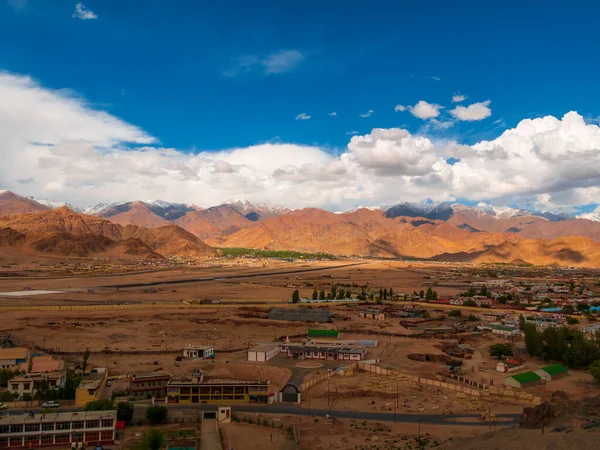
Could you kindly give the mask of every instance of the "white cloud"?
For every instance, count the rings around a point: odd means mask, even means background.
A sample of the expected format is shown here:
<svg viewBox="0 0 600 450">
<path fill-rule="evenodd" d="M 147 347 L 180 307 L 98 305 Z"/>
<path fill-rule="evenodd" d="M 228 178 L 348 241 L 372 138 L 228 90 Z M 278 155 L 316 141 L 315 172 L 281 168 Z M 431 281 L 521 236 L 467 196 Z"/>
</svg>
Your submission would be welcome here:
<svg viewBox="0 0 600 450">
<path fill-rule="evenodd" d="M 441 78 L 436 76 L 430 76 L 429 78 L 435 81 L 441 81 Z"/>
<path fill-rule="evenodd" d="M 305 59 L 305 55 L 301 52 L 297 50 L 283 50 L 278 52 L 272 53 L 262 58 L 256 55 L 247 55 L 237 58 L 235 65 L 222 74 L 227 77 L 233 77 L 255 71 L 259 71 L 266 75 L 272 75 L 285 73 L 295 68 Z"/>
<path fill-rule="evenodd" d="M 311 118 L 311 116 L 304 113 L 301 113 L 297 115 L 295 120 L 307 120 Z"/>
<path fill-rule="evenodd" d="M 367 118 L 371 116 L 374 112 L 373 110 L 370 110 L 365 113 L 360 114 L 358 115 L 362 118 Z"/>
<path fill-rule="evenodd" d="M 75 11 L 71 17 L 83 20 L 90 20 L 97 19 L 97 15 L 92 11 L 86 8 L 83 3 L 77 3 L 75 9 Z"/>
<path fill-rule="evenodd" d="M 524 120 L 495 139 L 470 145 L 438 140 L 397 128 L 385 129 L 375 128 L 369 134 L 352 136 L 346 149 L 337 155 L 318 147 L 277 142 L 219 151 L 188 152 L 158 146 L 156 139 L 141 129 L 105 112 L 95 110 L 83 100 L 63 90 L 55 91 L 42 87 L 29 78 L 0 72 L 0 189 L 14 190 L 21 194 L 85 205 L 101 202 L 153 198 L 210 206 L 230 197 L 243 196 L 253 201 L 277 203 L 292 207 L 316 206 L 340 210 L 359 204 L 390 204 L 399 200 L 416 201 L 453 201 L 458 198 L 494 204 L 533 204 L 550 209 L 596 204 L 600 195 L 600 127 L 587 123 L 577 112 L 570 112 L 560 119 L 551 116 Z M 433 127 L 441 119 L 426 122 Z"/>
<path fill-rule="evenodd" d="M 598 206 L 592 211 L 587 213 L 583 213 L 577 216 L 577 217 L 594 221 L 600 221 L 600 206 Z"/>
<path fill-rule="evenodd" d="M 468 98 L 464 95 L 457 93 L 455 93 L 452 98 L 452 102 L 454 103 L 458 103 L 462 102 Z"/>
<path fill-rule="evenodd" d="M 459 120 L 464 121 L 479 121 L 491 116 L 491 110 L 489 107 L 492 101 L 488 100 L 487 101 L 474 103 L 466 107 L 462 106 L 457 106 L 452 110 L 449 111 L 453 116 Z"/>
<path fill-rule="evenodd" d="M 409 106 L 408 109 L 415 117 L 425 120 L 434 118 L 440 115 L 440 111 L 443 107 L 437 104 L 431 104 L 422 100 L 413 106 Z"/>
<path fill-rule="evenodd" d="M 406 110 L 406 107 L 400 104 L 397 104 L 394 109 L 395 112 L 402 112 Z"/>
<path fill-rule="evenodd" d="M 359 133 L 358 131 L 354 130 L 352 131 L 346 132 L 346 135 L 358 135 Z"/>
<path fill-rule="evenodd" d="M 328 115 L 332 117 L 336 117 L 337 116 L 337 112 L 333 111 L 335 112 L 328 113 Z"/>
</svg>

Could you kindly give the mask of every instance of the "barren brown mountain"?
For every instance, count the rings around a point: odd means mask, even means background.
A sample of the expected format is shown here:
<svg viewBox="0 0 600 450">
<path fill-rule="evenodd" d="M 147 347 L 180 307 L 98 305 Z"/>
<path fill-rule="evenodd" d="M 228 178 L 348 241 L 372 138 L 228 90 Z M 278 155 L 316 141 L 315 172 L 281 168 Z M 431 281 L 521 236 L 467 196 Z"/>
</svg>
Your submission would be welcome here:
<svg viewBox="0 0 600 450">
<path fill-rule="evenodd" d="M 232 234 L 242 229 L 256 226 L 258 222 L 249 219 L 228 205 L 222 205 L 202 210 L 192 211 L 177 219 L 173 222 L 202 239 L 212 237 Z"/>
<path fill-rule="evenodd" d="M 215 255 L 215 251 L 195 236 L 173 224 L 155 228 L 146 228 L 130 225 L 125 227 L 94 216 L 78 214 L 65 207 L 39 213 L 7 216 L 0 216 L 0 227 L 4 228 L 2 235 L 9 245 L 9 237 L 13 246 L 24 243 L 19 241 L 18 234 L 25 236 L 25 244 L 35 251 L 48 252 L 74 256 L 82 256 L 109 251 L 118 254 L 149 257 L 178 255 L 198 257 Z"/>
<path fill-rule="evenodd" d="M 102 212 L 99 216 L 112 222 L 123 226 L 134 225 L 149 228 L 159 227 L 171 223 L 153 212 L 142 202 L 135 201 L 122 206 L 114 206 Z"/>
<path fill-rule="evenodd" d="M 49 209 L 48 207 L 30 199 L 20 196 L 9 191 L 0 191 L 0 214 L 24 214 L 44 211 Z"/>
</svg>

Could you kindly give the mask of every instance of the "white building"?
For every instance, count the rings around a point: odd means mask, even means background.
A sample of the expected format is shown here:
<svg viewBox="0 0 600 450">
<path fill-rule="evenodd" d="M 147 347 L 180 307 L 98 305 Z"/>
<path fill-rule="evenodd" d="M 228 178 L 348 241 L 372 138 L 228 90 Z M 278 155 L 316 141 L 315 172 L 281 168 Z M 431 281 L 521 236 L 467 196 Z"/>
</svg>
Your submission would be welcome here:
<svg viewBox="0 0 600 450">
<path fill-rule="evenodd" d="M 191 344 L 183 349 L 182 356 L 184 358 L 211 358 L 214 354 L 214 350 L 213 346 L 207 345 L 191 345 Z"/>
<path fill-rule="evenodd" d="M 281 349 L 281 345 L 274 343 L 272 344 L 262 344 L 257 346 L 253 348 L 248 351 L 248 362 L 264 362 L 268 361 L 280 353 Z"/>
</svg>

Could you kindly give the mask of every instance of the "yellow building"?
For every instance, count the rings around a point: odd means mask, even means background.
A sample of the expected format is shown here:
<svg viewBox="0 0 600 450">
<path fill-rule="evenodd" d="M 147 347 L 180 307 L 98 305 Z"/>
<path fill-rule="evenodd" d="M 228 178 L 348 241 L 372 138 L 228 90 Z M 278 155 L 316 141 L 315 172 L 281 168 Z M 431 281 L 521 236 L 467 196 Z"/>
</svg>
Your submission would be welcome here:
<svg viewBox="0 0 600 450">
<path fill-rule="evenodd" d="M 88 402 L 99 400 L 102 396 L 103 391 L 108 377 L 108 370 L 105 368 L 96 368 L 98 369 L 93 369 L 91 373 L 85 376 L 76 390 L 75 403 L 78 406 L 85 406 Z"/>
<path fill-rule="evenodd" d="M 229 404 L 242 403 L 269 403 L 270 392 L 269 391 L 269 381 L 244 381 L 222 380 L 203 380 L 202 374 L 196 374 L 190 379 L 174 379 L 168 382 L 167 387 L 167 402 L 170 404 L 214 404 L 225 403 Z"/>
</svg>

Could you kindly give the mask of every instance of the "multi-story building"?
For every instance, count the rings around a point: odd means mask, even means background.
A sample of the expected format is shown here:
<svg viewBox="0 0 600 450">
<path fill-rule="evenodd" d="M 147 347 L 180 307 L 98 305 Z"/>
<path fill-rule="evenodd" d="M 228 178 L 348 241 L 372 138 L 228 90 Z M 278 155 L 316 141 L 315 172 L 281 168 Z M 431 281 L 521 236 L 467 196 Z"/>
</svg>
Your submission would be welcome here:
<svg viewBox="0 0 600 450">
<path fill-rule="evenodd" d="M 75 405 L 80 406 L 84 406 L 89 402 L 98 400 L 101 398 L 108 376 L 108 370 L 105 368 L 95 368 L 88 374 L 84 378 L 76 389 Z"/>
<path fill-rule="evenodd" d="M 26 394 L 33 398 L 42 385 L 47 381 L 51 389 L 55 389 L 57 390 L 65 386 L 66 376 L 64 372 L 53 372 L 51 373 L 33 373 L 17 375 L 8 381 L 7 386 L 9 392 L 22 398 Z"/>
<path fill-rule="evenodd" d="M 204 403 L 213 404 L 225 403 L 229 404 L 236 403 L 269 403 L 270 400 L 269 381 L 244 381 L 222 380 L 204 380 L 203 375 L 201 371 L 196 371 L 191 378 L 181 379 L 171 379 L 167 385 L 167 403 L 172 404 L 200 404 Z"/>
<path fill-rule="evenodd" d="M 154 374 L 132 375 L 129 376 L 129 395 L 130 399 L 139 399 L 151 397 L 158 398 L 166 398 L 167 384 L 171 378 L 171 375 L 160 373 L 152 373 Z"/>
<path fill-rule="evenodd" d="M 46 414 L 3 415 L 0 419 L 0 448 L 9 448 L 13 449 L 55 446 L 61 448 L 70 447 L 72 443 L 82 443 L 84 447 L 91 445 L 99 446 L 113 444 L 115 439 L 116 417 L 116 411 L 95 411 L 89 412 L 52 413 Z"/>
</svg>

